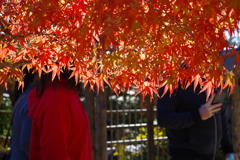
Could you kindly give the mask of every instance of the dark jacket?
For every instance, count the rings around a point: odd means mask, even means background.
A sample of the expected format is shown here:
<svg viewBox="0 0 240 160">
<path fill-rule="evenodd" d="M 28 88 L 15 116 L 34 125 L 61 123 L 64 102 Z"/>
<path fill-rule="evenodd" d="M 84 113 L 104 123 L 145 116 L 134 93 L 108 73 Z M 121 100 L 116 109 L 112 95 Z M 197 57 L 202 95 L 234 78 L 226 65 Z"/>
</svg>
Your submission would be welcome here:
<svg viewBox="0 0 240 160">
<path fill-rule="evenodd" d="M 31 126 L 32 122 L 31 118 L 28 117 L 28 101 L 27 96 L 31 89 L 31 87 L 28 87 L 28 89 L 20 95 L 14 107 L 14 112 L 12 128 L 11 147 L 11 156 L 10 160 L 28 160 L 29 158 L 30 137 L 31 133 Z"/>
<path fill-rule="evenodd" d="M 216 152 L 221 145 L 223 149 L 224 153 L 229 153 L 233 152 L 233 148 L 229 138 L 228 131 L 228 125 L 226 120 L 225 111 L 223 108 L 221 112 L 215 113 L 212 117 L 208 119 L 203 121 L 198 110 L 206 101 L 206 96 L 205 92 L 198 94 L 201 89 L 197 88 L 194 94 L 193 84 L 186 89 L 182 89 L 180 87 L 170 96 L 168 92 L 161 98 L 158 99 L 157 106 L 157 113 L 158 125 L 167 129 L 167 134 L 169 141 L 169 156 L 185 157 L 190 158 L 193 160 L 199 158 L 206 160 L 213 160 Z M 164 89 L 160 89 L 159 95 L 162 95 Z"/>
</svg>

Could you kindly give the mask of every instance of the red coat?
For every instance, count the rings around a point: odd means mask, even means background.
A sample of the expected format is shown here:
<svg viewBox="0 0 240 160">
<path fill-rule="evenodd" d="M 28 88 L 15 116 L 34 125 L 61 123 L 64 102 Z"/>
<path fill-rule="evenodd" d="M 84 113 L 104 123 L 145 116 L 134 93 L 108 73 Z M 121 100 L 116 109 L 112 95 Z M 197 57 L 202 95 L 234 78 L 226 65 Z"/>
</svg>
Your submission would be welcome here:
<svg viewBox="0 0 240 160">
<path fill-rule="evenodd" d="M 89 127 L 88 118 L 81 102 L 78 95 L 73 90 L 65 88 L 63 85 L 59 85 L 57 88 L 52 85 L 48 85 L 45 89 L 41 97 L 36 97 L 36 89 L 33 89 L 29 95 L 29 116 L 33 119 L 32 124 L 32 128 L 30 150 L 30 160 L 91 160 L 92 158 L 91 148 L 90 131 Z"/>
</svg>

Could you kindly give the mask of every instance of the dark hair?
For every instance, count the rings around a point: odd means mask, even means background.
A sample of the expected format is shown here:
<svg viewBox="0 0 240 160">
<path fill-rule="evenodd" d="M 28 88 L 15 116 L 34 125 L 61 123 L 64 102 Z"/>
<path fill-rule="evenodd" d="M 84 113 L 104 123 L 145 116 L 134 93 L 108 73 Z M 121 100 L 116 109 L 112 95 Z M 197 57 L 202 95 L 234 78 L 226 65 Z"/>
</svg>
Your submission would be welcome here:
<svg viewBox="0 0 240 160">
<path fill-rule="evenodd" d="M 73 77 L 69 78 L 72 72 L 73 71 L 66 70 L 68 69 L 63 69 L 63 72 L 60 73 L 60 81 L 56 75 L 52 81 L 52 72 L 46 73 L 40 76 L 42 77 L 40 78 L 36 87 L 36 91 L 37 95 L 36 96 L 38 97 L 42 95 L 44 90 L 45 86 L 50 83 L 53 83 L 56 88 L 59 84 L 59 82 L 63 80 L 67 82 L 66 83 L 65 87 L 71 89 L 75 89 L 73 90 L 77 89 L 76 86 L 75 78 Z"/>
<path fill-rule="evenodd" d="M 15 82 L 14 93 L 14 98 L 15 96 L 14 103 L 16 102 L 16 101 L 23 92 L 26 91 L 27 87 L 28 89 L 32 83 L 37 75 L 37 72 L 34 72 L 33 74 L 33 69 L 28 70 L 26 67 L 23 71 L 24 75 L 25 74 L 24 78 L 23 82 L 24 80 L 24 87 L 22 86 L 19 88 L 18 89 L 19 83 L 18 81 Z"/>
</svg>

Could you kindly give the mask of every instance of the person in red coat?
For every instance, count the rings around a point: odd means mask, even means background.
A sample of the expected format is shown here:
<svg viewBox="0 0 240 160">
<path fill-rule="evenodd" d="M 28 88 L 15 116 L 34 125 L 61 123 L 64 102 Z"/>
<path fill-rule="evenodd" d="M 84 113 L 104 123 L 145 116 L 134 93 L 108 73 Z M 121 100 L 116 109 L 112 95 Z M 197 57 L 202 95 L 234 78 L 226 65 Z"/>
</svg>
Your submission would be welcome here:
<svg viewBox="0 0 240 160">
<path fill-rule="evenodd" d="M 28 97 L 29 101 L 29 115 L 32 120 L 32 129 L 30 147 L 30 160 L 91 160 L 92 158 L 91 146 L 90 131 L 87 115 L 81 102 L 76 90 L 74 78 L 68 79 L 70 73 L 66 72 L 65 73 L 61 73 L 61 77 L 59 81 L 57 77 L 52 81 L 52 74 L 46 74 L 42 76 L 37 86 L 30 92 Z"/>
</svg>

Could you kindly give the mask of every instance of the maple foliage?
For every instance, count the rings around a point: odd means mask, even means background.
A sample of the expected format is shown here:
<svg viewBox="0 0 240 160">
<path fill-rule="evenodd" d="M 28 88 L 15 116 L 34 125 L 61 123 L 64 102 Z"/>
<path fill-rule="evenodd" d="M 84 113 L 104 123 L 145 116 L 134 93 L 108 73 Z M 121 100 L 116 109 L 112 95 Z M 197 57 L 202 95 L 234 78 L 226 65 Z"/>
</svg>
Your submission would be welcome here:
<svg viewBox="0 0 240 160">
<path fill-rule="evenodd" d="M 6 83 L 8 78 L 12 77 L 22 82 L 23 73 L 18 68 L 19 64 L 29 68 L 34 67 L 37 73 L 53 71 L 53 77 L 59 76 L 63 67 L 73 70 L 71 77 L 75 76 L 76 82 L 84 82 L 84 86 L 89 83 L 92 89 L 95 84 L 98 90 L 104 88 L 104 83 L 108 84 L 117 94 L 132 87 L 137 88 L 139 93 L 152 95 L 157 93 L 158 88 L 163 87 L 171 92 L 181 83 L 184 88 L 191 84 L 202 86 L 202 91 L 206 90 L 209 96 L 217 86 L 223 88 L 229 87 L 231 92 L 234 87 L 234 74 L 224 68 L 223 61 L 226 55 L 219 55 L 219 51 L 226 49 L 231 49 L 224 36 L 224 30 L 228 29 L 231 35 L 237 28 L 240 17 L 240 0 L 114 0 L 0 0 L 0 77 L 1 83 Z M 236 54 L 233 49 L 229 56 Z"/>
</svg>

